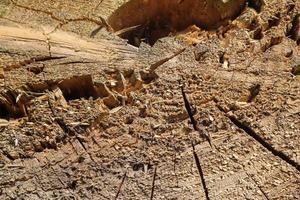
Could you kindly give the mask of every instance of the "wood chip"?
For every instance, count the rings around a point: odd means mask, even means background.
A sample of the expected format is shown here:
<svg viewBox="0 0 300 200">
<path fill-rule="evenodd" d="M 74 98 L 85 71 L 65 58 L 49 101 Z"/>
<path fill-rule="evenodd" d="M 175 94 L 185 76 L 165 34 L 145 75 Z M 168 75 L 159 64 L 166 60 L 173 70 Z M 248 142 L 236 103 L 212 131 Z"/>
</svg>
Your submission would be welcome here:
<svg viewBox="0 0 300 200">
<path fill-rule="evenodd" d="M 4 79 L 4 71 L 3 67 L 0 67 L 0 79 Z"/>
<path fill-rule="evenodd" d="M 8 121 L 4 119 L 0 119 L 0 127 L 5 127 L 9 125 L 9 122 Z"/>
</svg>

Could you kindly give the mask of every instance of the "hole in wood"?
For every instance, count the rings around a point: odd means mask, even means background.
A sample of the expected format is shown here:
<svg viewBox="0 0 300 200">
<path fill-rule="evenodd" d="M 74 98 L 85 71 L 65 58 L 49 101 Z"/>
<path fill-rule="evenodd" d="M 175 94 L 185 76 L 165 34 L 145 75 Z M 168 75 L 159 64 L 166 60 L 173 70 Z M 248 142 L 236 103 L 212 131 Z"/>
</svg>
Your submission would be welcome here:
<svg viewBox="0 0 300 200">
<path fill-rule="evenodd" d="M 262 11 L 263 7 L 265 4 L 264 0 L 248 0 L 248 6 L 254 9 L 259 13 Z"/>
<path fill-rule="evenodd" d="M 253 31 L 252 38 L 256 40 L 261 40 L 264 36 L 263 31 L 261 26 L 259 27 Z"/>
<path fill-rule="evenodd" d="M 274 17 L 273 15 L 268 21 L 268 25 L 270 29 L 271 28 L 275 26 L 278 26 L 280 22 L 281 18 L 281 14 L 280 13 L 276 13 Z"/>
<path fill-rule="evenodd" d="M 292 39 L 295 40 L 298 45 L 300 44 L 300 13 L 298 13 L 293 19 L 291 24 L 291 28 L 288 30 L 286 35 Z"/>
<path fill-rule="evenodd" d="M 92 77 L 89 75 L 85 75 L 83 76 L 77 76 L 66 79 L 62 81 L 58 84 L 58 86 L 62 92 L 65 99 L 68 101 L 76 99 L 86 98 L 87 99 L 91 97 L 95 98 L 96 92 L 94 88 Z"/>
<path fill-rule="evenodd" d="M 0 118 L 1 118 L 5 119 L 10 117 L 10 113 L 6 107 L 5 105 L 0 103 Z"/>
<path fill-rule="evenodd" d="M 127 39 L 129 44 L 136 46 L 140 46 L 140 42 L 144 42 L 153 45 L 157 40 L 170 34 L 170 33 L 183 30 L 192 25 L 196 25 L 204 29 L 215 29 L 225 24 L 228 20 L 233 19 L 239 15 L 244 8 L 247 0 L 166 0 L 162 0 L 158 2 L 157 0 L 131 0 L 123 5 L 112 14 L 108 19 L 108 23 L 117 34 L 122 38 Z"/>
<path fill-rule="evenodd" d="M 23 95 L 12 89 L 10 89 L 1 93 L 0 94 L 0 118 L 5 119 L 9 119 L 11 118 L 16 119 L 24 117 L 27 115 L 27 109 L 26 105 L 28 101 L 28 99 Z"/>
</svg>

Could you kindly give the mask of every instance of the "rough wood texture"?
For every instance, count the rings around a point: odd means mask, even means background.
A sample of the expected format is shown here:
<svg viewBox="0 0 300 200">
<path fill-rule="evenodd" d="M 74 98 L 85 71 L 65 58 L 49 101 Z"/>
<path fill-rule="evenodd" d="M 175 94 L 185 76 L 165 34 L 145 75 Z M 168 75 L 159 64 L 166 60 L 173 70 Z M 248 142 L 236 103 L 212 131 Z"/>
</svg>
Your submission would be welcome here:
<svg viewBox="0 0 300 200">
<path fill-rule="evenodd" d="M 93 20 L 102 21 L 96 17 L 108 15 L 122 6 L 122 1 L 91 1 L 82 3 L 78 1 L 42 1 L 23 0 L 12 3 L 6 2 L 0 25 L 0 199 L 115 199 L 160 199 L 205 199 L 206 193 L 210 199 L 300 199 L 299 173 L 300 157 L 299 151 L 300 109 L 299 105 L 300 84 L 299 75 L 293 71 L 299 66 L 300 53 L 297 36 L 299 27 L 296 23 L 300 6 L 298 1 L 269 0 L 259 14 L 247 7 L 238 18 L 228 25 L 211 32 L 192 27 L 175 35 L 159 39 L 152 47 L 143 43 L 137 48 L 103 29 L 93 38 L 89 38 L 90 33 L 100 25 Z M 198 131 L 194 132 L 185 108 L 179 84 L 183 84 L 194 117 L 200 130 L 210 133 L 213 149 Z M 199 162 L 201 166 L 206 187 L 204 188 L 199 177 Z M 67 19 L 69 23 L 60 23 Z M 69 20 L 78 18 L 86 20 Z M 199 160 L 195 161 L 195 153 Z"/>
<path fill-rule="evenodd" d="M 38 52 L 42 55 L 48 54 L 49 56 L 58 57 L 76 57 L 80 59 L 83 59 L 95 61 L 102 61 L 107 62 L 114 59 L 122 57 L 127 60 L 134 60 L 136 56 L 136 48 L 125 44 L 125 42 L 120 41 L 116 40 L 116 41 L 106 39 L 100 40 L 96 42 L 91 40 L 84 39 L 72 34 L 64 32 L 58 31 L 51 33 L 51 30 L 43 32 L 37 31 L 23 27 L 18 27 L 0 26 L 0 40 L 2 49 L 24 52 L 28 51 L 33 52 Z"/>
</svg>

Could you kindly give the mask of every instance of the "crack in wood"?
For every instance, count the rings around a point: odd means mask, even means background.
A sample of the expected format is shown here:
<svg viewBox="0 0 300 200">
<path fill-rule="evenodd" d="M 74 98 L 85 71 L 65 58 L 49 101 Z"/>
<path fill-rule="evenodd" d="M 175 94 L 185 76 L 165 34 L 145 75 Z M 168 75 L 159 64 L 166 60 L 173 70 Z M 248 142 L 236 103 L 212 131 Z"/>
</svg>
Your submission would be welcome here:
<svg viewBox="0 0 300 200">
<path fill-rule="evenodd" d="M 181 86 L 181 90 L 184 102 L 185 107 L 190 119 L 193 126 L 193 129 L 196 131 L 208 141 L 211 147 L 213 147 L 213 146 L 210 135 L 208 134 L 210 133 L 205 134 L 203 130 L 201 130 L 197 122 L 194 117 L 194 115 L 195 111 L 192 111 L 192 106 L 190 104 L 184 91 L 184 88 L 182 84 Z"/>
<path fill-rule="evenodd" d="M 2 154 L 7 158 L 12 161 L 15 160 L 7 151 L 3 151 Z"/>
<path fill-rule="evenodd" d="M 127 176 L 127 172 L 125 172 L 122 179 L 118 189 L 117 193 L 115 197 L 115 200 L 117 200 L 120 193 L 123 185 Z"/>
<path fill-rule="evenodd" d="M 64 56 L 39 56 L 35 57 L 31 57 L 33 58 L 23 60 L 18 62 L 14 64 L 9 65 L 5 67 L 4 66 L 4 71 L 11 71 L 11 70 L 19 68 L 33 63 L 40 62 L 48 61 L 53 60 L 62 59 L 67 57 Z"/>
<path fill-rule="evenodd" d="M 224 113 L 227 118 L 236 126 L 241 129 L 248 135 L 254 139 L 254 140 L 260 144 L 276 157 L 277 157 L 284 161 L 299 172 L 300 172 L 300 164 L 293 160 L 287 155 L 283 152 L 274 148 L 273 146 L 266 141 L 264 139 L 261 135 L 254 130 L 248 125 L 239 120 L 234 116 L 228 114 L 228 112 L 222 108 L 223 107 L 218 104 L 218 100 L 214 98 L 213 101 L 214 101 L 217 108 L 223 113 Z"/>
<path fill-rule="evenodd" d="M 77 64 L 94 64 L 98 62 L 88 61 L 68 61 L 70 62 L 65 62 L 57 64 L 58 65 L 62 65 Z"/>
<path fill-rule="evenodd" d="M 248 97 L 247 102 L 249 103 L 253 101 L 260 92 L 261 88 L 261 85 L 260 84 L 256 84 L 254 85 L 249 89 L 250 93 L 250 95 Z"/>
<path fill-rule="evenodd" d="M 89 154 L 86 147 L 85 147 L 83 139 L 82 139 L 76 135 L 76 138 L 84 150 Z M 88 156 L 92 157 L 90 155 Z M 91 158 L 91 159 L 92 159 L 93 158 Z"/>
<path fill-rule="evenodd" d="M 103 26 L 99 26 L 91 32 L 89 36 L 90 38 L 94 38 L 97 34 L 99 32 L 102 30 Z"/>
<path fill-rule="evenodd" d="M 73 136 L 75 134 L 73 130 L 67 126 L 63 119 L 60 117 L 58 117 L 56 112 L 50 100 L 50 98 L 48 98 L 48 105 L 54 117 L 55 122 L 56 122 L 63 131 L 64 132 L 64 136 L 62 137 L 62 141 L 65 141 L 66 140 L 68 135 L 70 135 L 70 132 Z"/>
<path fill-rule="evenodd" d="M 203 171 L 201 165 L 200 160 L 195 150 L 195 147 L 193 143 L 193 154 L 196 165 L 200 176 L 201 181 L 205 194 L 206 200 L 210 200 L 207 185 L 206 187 L 206 183 Z"/>
<path fill-rule="evenodd" d="M 174 147 L 174 153 L 175 151 L 173 161 L 173 171 L 175 176 L 176 182 L 176 187 L 179 187 L 178 174 L 177 176 L 176 169 L 176 162 L 177 164 L 176 155 L 176 150 Z"/>
<path fill-rule="evenodd" d="M 60 28 L 61 28 L 66 25 L 72 22 L 78 22 L 82 21 L 91 22 L 96 24 L 100 26 L 92 32 L 90 36 L 91 38 L 94 37 L 104 26 L 107 30 L 111 30 L 110 26 L 107 23 L 104 18 L 100 17 L 100 19 L 101 21 L 84 16 L 83 17 L 77 18 L 67 18 L 63 20 L 65 21 L 60 22 L 49 34 L 54 32 Z"/>
<path fill-rule="evenodd" d="M 181 90 L 184 101 L 185 106 L 186 110 L 187 111 L 194 129 L 196 131 L 203 134 L 206 139 L 209 143 L 212 148 L 212 145 L 210 137 L 208 135 L 204 135 L 204 133 L 200 131 L 199 127 L 196 120 L 195 120 L 194 116 L 193 116 L 195 112 L 193 111 L 191 106 L 184 91 L 183 85 L 181 85 Z M 196 165 L 199 173 L 203 189 L 205 193 L 206 200 L 210 200 L 207 186 L 206 185 L 205 179 L 201 165 L 200 160 L 195 150 L 195 147 L 193 141 L 191 141 L 193 150 L 193 154 L 195 162 Z"/>
<path fill-rule="evenodd" d="M 150 200 L 153 200 L 155 188 L 155 184 L 157 173 L 157 168 L 155 165 L 154 172 L 152 182 L 152 186 L 151 191 Z"/>
<path fill-rule="evenodd" d="M 104 0 L 100 0 L 97 4 L 93 10 L 94 10 L 94 13 L 98 8 L 101 4 L 102 4 Z"/>
<path fill-rule="evenodd" d="M 60 28 L 65 25 L 66 25 L 71 22 L 85 21 L 94 23 L 100 26 L 101 27 L 105 27 L 108 29 L 106 30 L 111 30 L 110 26 L 107 23 L 104 19 L 105 18 L 100 17 L 100 21 L 86 16 L 84 16 L 77 18 L 61 18 L 57 16 L 52 12 L 35 8 L 34 8 L 19 4 L 14 0 L 10 0 L 14 6 L 15 5 L 17 7 L 36 12 L 45 14 L 46 15 L 50 16 L 50 18 L 54 20 L 59 22 L 59 24 L 49 33 L 48 34 L 55 32 L 58 28 Z"/>
<path fill-rule="evenodd" d="M 272 145 L 267 142 L 261 137 L 259 133 L 255 132 L 251 127 L 237 119 L 236 117 L 232 116 L 230 116 L 226 114 L 227 118 L 234 124 L 239 128 L 241 129 L 250 136 L 254 139 L 264 147 L 275 156 L 280 158 L 280 159 L 284 161 L 294 168 L 299 172 L 300 172 L 300 164 L 293 160 L 287 155 L 283 152 L 274 148 Z"/>
<path fill-rule="evenodd" d="M 184 48 L 180 50 L 174 53 L 174 54 L 170 56 L 160 60 L 154 63 L 150 66 L 149 72 L 152 73 L 160 66 L 167 62 L 168 61 L 184 52 L 187 49 L 185 48 Z"/>
<path fill-rule="evenodd" d="M 50 98 L 48 98 L 48 104 L 50 109 L 52 113 L 55 118 L 54 117 L 55 122 L 59 125 L 62 130 L 63 130 L 64 134 L 62 138 L 62 142 L 65 142 L 68 138 L 68 136 L 75 136 L 75 138 L 79 143 L 90 158 L 92 162 L 96 164 L 96 163 L 92 156 L 88 151 L 83 142 L 84 142 L 84 140 L 81 136 L 80 138 L 78 131 L 73 128 L 68 126 L 65 122 L 63 118 L 59 116 L 58 115 L 55 110 L 50 100 Z M 73 147 L 72 141 L 71 144 Z M 74 149 L 76 150 L 75 147 Z"/>
<path fill-rule="evenodd" d="M 247 175 L 254 183 L 259 189 L 265 198 L 266 200 L 270 200 L 267 194 L 257 182 L 250 174 L 246 173 Z"/>
<path fill-rule="evenodd" d="M 54 20 L 61 22 L 63 22 L 63 20 L 56 16 L 51 12 L 47 11 L 34 8 L 29 7 L 19 4 L 16 2 L 14 1 L 16 0 L 10 0 L 14 6 L 15 5 L 17 7 L 18 7 L 22 8 L 26 10 L 30 10 L 36 12 L 40 12 L 45 14 L 49 16 Z"/>
</svg>

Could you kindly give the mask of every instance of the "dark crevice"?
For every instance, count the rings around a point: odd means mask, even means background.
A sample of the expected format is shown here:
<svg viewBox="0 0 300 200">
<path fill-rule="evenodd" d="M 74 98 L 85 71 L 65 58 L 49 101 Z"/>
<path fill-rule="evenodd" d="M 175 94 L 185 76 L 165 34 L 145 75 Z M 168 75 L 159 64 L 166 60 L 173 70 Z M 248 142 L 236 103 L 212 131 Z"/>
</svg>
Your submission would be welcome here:
<svg viewBox="0 0 300 200">
<path fill-rule="evenodd" d="M 269 29 L 275 26 L 278 26 L 281 20 L 281 15 L 279 12 L 274 15 L 276 16 L 272 16 L 269 20 L 268 18 L 268 27 Z"/>
<path fill-rule="evenodd" d="M 13 69 L 19 68 L 33 63 L 48 61 L 52 60 L 63 59 L 67 57 L 64 56 L 40 56 L 36 57 L 33 57 L 29 59 L 21 61 L 17 63 L 4 67 L 4 71 L 9 71 Z"/>
<path fill-rule="evenodd" d="M 12 156 L 5 152 L 3 152 L 3 155 L 7 157 L 8 159 L 12 161 L 15 160 Z"/>
<path fill-rule="evenodd" d="M 152 184 L 151 193 L 150 200 L 153 200 L 154 196 L 155 186 L 156 177 L 157 173 L 157 167 L 155 167 L 154 170 L 153 179 L 152 180 Z"/>
<path fill-rule="evenodd" d="M 252 38 L 256 40 L 261 40 L 264 36 L 263 31 L 261 26 L 260 26 L 256 28 L 253 32 Z"/>
<path fill-rule="evenodd" d="M 294 0 L 290 0 L 292 1 L 288 1 L 287 8 L 287 12 L 288 14 L 293 11 L 295 7 L 295 3 Z"/>
<path fill-rule="evenodd" d="M 297 64 L 293 66 L 291 72 L 294 76 L 300 75 L 300 64 L 297 65 Z"/>
<path fill-rule="evenodd" d="M 42 73 L 44 71 L 45 65 L 46 64 L 42 63 L 42 66 L 37 66 L 25 68 L 27 69 L 27 71 L 31 72 L 36 75 Z"/>
<path fill-rule="evenodd" d="M 3 155 L 7 157 L 8 159 L 12 161 L 15 160 L 8 152 L 4 151 L 3 150 Z"/>
<path fill-rule="evenodd" d="M 260 84 L 256 84 L 250 87 L 252 88 L 249 89 L 250 95 L 248 97 L 247 101 L 248 103 L 252 102 L 259 93 L 261 89 L 261 85 Z"/>
<path fill-rule="evenodd" d="M 117 200 L 120 193 L 123 185 L 127 176 L 127 172 L 125 172 L 123 176 L 122 180 L 119 186 L 118 191 L 115 197 L 115 200 Z"/>
<path fill-rule="evenodd" d="M 78 76 L 75 76 L 67 78 L 61 80 L 49 81 L 41 82 L 34 84 L 27 84 L 28 89 L 30 92 L 41 93 L 49 91 L 47 90 L 52 90 L 58 87 L 61 91 L 63 95 L 64 98 L 68 101 L 84 98 L 84 99 L 88 99 L 91 97 L 95 99 L 99 96 L 95 93 L 97 93 L 95 89 L 94 83 L 91 75 L 82 75 Z"/>
<path fill-rule="evenodd" d="M 133 31 L 127 32 L 126 33 L 119 35 L 123 38 L 125 38 L 127 39 L 129 44 L 133 45 L 138 47 L 143 42 L 152 46 L 153 46 L 158 39 L 164 37 L 168 36 L 170 34 L 171 30 L 167 25 L 159 24 L 152 22 L 150 22 L 142 26 L 140 26 Z"/>
<path fill-rule="evenodd" d="M 200 136 L 205 138 L 209 143 L 211 147 L 213 147 L 211 139 L 209 134 L 207 133 L 206 135 L 200 128 L 197 121 L 195 120 L 194 115 L 196 112 L 196 108 L 193 108 L 189 102 L 185 93 L 184 88 L 181 84 L 181 90 L 184 102 L 185 107 L 190 119 L 192 125 L 194 130 L 198 132 L 200 135 Z"/>
<path fill-rule="evenodd" d="M 7 119 L 9 119 L 11 114 L 10 113 L 7 109 L 6 106 L 0 103 L 0 118 Z"/>
<path fill-rule="evenodd" d="M 262 138 L 259 133 L 255 132 L 250 126 L 244 123 L 239 120 L 234 116 L 230 115 L 228 115 L 226 110 L 221 106 L 220 105 L 218 100 L 217 99 L 213 99 L 217 108 L 222 112 L 223 112 L 228 119 L 235 125 L 239 128 L 241 129 L 251 137 L 254 139 L 264 147 L 275 156 L 278 157 L 286 162 L 291 166 L 295 168 L 296 170 L 300 172 L 300 165 L 283 152 L 276 149 Z"/>
<path fill-rule="evenodd" d="M 75 76 L 68 79 L 64 79 L 63 81 L 59 82 L 58 86 L 62 92 L 65 99 L 68 101 L 76 99 L 86 98 L 87 99 L 91 97 L 95 98 L 96 96 L 96 92 L 95 90 L 93 81 L 91 76 L 89 75 L 84 75 L 82 76 Z"/>
<path fill-rule="evenodd" d="M 72 129 L 69 128 L 62 118 L 58 116 L 52 104 L 50 99 L 48 99 L 48 105 L 52 113 L 52 114 L 55 118 L 54 119 L 55 121 L 63 131 L 64 133 L 64 134 L 61 139 L 64 142 L 67 138 L 67 136 L 71 134 L 74 135 L 75 135 L 75 134 Z"/>
<path fill-rule="evenodd" d="M 93 64 L 98 62 L 88 61 L 70 61 L 68 62 L 63 62 L 58 64 L 58 65 L 62 65 L 77 64 Z"/>
<path fill-rule="evenodd" d="M 99 26 L 90 33 L 90 37 L 93 38 L 97 35 L 97 33 L 101 31 L 104 27 L 105 26 L 101 25 Z"/>
<path fill-rule="evenodd" d="M 219 57 L 219 63 L 223 64 L 225 60 L 225 52 L 223 52 Z"/>
<path fill-rule="evenodd" d="M 195 153 L 195 148 L 193 144 L 193 154 L 196 165 L 200 176 L 201 181 L 205 194 L 206 200 L 210 200 L 208 190 L 206 184 L 204 175 L 201 165 L 200 160 L 196 152 Z"/>
<path fill-rule="evenodd" d="M 187 28 L 192 25 L 195 25 L 204 29 L 211 30 L 215 30 L 223 25 L 228 23 L 228 20 L 236 18 L 243 10 L 245 8 L 247 0 L 238 0 L 226 2 L 222 1 L 216 1 L 212 2 L 188 0 L 178 2 L 173 0 L 161 0 L 158 4 L 156 0 L 150 0 L 146 1 L 142 0 L 131 0 L 124 4 L 111 15 L 108 20 L 108 24 L 112 28 L 114 33 L 122 38 L 127 39 L 128 43 L 138 47 L 143 42 L 152 45 L 159 39 Z"/>
<path fill-rule="evenodd" d="M 148 170 L 149 170 L 153 168 L 153 165 L 149 163 L 136 163 L 132 165 L 133 172 L 134 171 L 141 171 L 145 172 L 145 167 L 146 165 Z"/>
<path fill-rule="evenodd" d="M 254 30 L 261 26 L 258 18 L 254 18 L 251 22 L 248 27 L 249 30 Z"/>
<path fill-rule="evenodd" d="M 295 40 L 298 45 L 300 44 L 300 13 L 299 13 L 293 18 L 292 22 L 291 27 L 287 32 L 286 36 L 291 38 L 291 39 Z"/>
<path fill-rule="evenodd" d="M 248 0 L 248 6 L 256 10 L 257 13 L 260 13 L 263 9 L 263 7 L 265 4 L 264 0 Z"/>
<path fill-rule="evenodd" d="M 29 60 L 32 62 L 41 62 L 53 60 L 62 59 L 66 58 L 66 56 L 41 56 L 39 57 L 34 57 Z"/>
<path fill-rule="evenodd" d="M 17 91 L 9 89 L 9 90 L 6 91 L 0 94 L 0 118 L 9 119 L 11 118 L 16 119 L 21 118 L 27 116 L 28 112 L 26 103 L 27 104 L 29 100 L 23 95 L 18 93 Z"/>
<path fill-rule="evenodd" d="M 184 90 L 184 88 L 181 84 L 181 90 L 184 102 L 185 107 L 190 119 L 194 130 L 196 131 L 208 141 L 211 147 L 212 147 L 212 144 L 210 136 L 205 134 L 201 131 L 197 122 L 194 117 L 195 111 L 196 113 L 196 108 L 193 108 L 193 110 L 188 100 Z M 208 189 L 206 185 L 205 179 L 201 165 L 200 160 L 195 150 L 194 142 L 192 141 L 191 140 L 192 146 L 194 159 L 198 170 L 202 185 L 203 189 L 205 193 L 206 200 L 207 200 L 211 199 L 209 197 Z"/>
<path fill-rule="evenodd" d="M 74 180 L 68 183 L 68 187 L 73 190 L 75 190 L 77 186 L 77 182 L 78 181 Z"/>
<path fill-rule="evenodd" d="M 82 140 L 76 133 L 76 138 L 85 151 L 87 152 L 87 150 L 84 144 L 83 138 Z"/>
<path fill-rule="evenodd" d="M 53 141 L 51 142 L 44 140 L 45 141 L 40 141 L 41 147 L 41 149 L 37 149 L 37 147 L 35 147 L 36 152 L 41 152 L 45 149 L 52 149 L 56 150 L 57 148 L 57 141 Z"/>
<path fill-rule="evenodd" d="M 289 165 L 293 167 L 298 171 L 300 172 L 300 165 L 296 162 L 283 152 L 276 149 L 270 144 L 266 142 L 263 138 L 250 127 L 233 116 L 228 116 L 227 114 L 227 116 L 233 124 L 234 124 L 239 128 L 241 129 L 250 136 L 254 139 L 269 151 L 275 156 L 278 157 L 289 164 Z"/>
<path fill-rule="evenodd" d="M 276 45 L 280 44 L 282 42 L 283 38 L 284 37 L 279 36 L 277 37 L 273 37 L 265 44 L 261 47 L 262 51 L 265 52 L 269 49 Z"/>
</svg>

